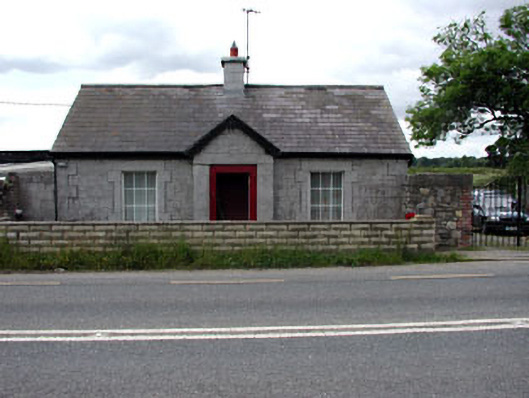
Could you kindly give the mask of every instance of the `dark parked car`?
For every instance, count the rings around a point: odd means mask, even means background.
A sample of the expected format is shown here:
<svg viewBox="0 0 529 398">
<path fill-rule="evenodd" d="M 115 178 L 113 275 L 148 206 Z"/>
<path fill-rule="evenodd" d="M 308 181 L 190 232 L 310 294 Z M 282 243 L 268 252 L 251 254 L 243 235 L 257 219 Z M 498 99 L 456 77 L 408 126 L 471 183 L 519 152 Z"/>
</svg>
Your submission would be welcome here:
<svg viewBox="0 0 529 398">
<path fill-rule="evenodd" d="M 529 217 L 525 212 L 521 212 L 518 218 L 518 211 L 505 207 L 495 208 L 486 213 L 481 206 L 474 204 L 473 207 L 472 223 L 474 230 L 480 230 L 486 234 L 517 234 L 519 230 L 522 235 L 529 235 Z"/>
<path fill-rule="evenodd" d="M 481 231 L 483 230 L 484 222 L 485 221 L 487 217 L 485 213 L 485 212 L 481 206 L 477 204 L 473 204 L 472 217 L 472 226 L 474 231 Z"/>
</svg>

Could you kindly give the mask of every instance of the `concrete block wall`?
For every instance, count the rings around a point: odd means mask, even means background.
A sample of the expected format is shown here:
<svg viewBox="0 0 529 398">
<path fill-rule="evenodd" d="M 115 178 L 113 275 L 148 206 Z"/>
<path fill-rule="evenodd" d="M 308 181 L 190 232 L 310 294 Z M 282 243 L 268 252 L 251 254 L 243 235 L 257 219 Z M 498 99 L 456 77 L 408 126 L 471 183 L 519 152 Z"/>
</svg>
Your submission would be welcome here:
<svg viewBox="0 0 529 398">
<path fill-rule="evenodd" d="M 55 200 L 54 171 L 53 163 L 49 161 L 44 161 L 40 162 L 12 164 L 0 165 L 0 176 L 5 183 L 0 183 L 3 187 L 0 186 L 0 219 L 15 219 L 14 211 L 17 209 L 23 212 L 19 215 L 23 221 L 48 221 L 55 220 Z"/>
<path fill-rule="evenodd" d="M 22 220 L 29 221 L 47 221 L 55 219 L 55 208 L 53 171 L 35 171 L 19 172 L 17 173 L 19 189 L 19 203 L 20 208 L 23 212 Z"/>
<path fill-rule="evenodd" d="M 255 246 L 274 247 L 304 248 L 308 250 L 355 250 L 361 248 L 374 248 L 389 249 L 406 248 L 410 250 L 435 250 L 435 222 L 432 218 L 426 217 L 408 221 L 334 222 L 214 222 L 119 223 L 97 222 L 11 222 L 0 223 L 0 239 L 7 239 L 10 244 L 17 245 L 21 250 L 40 252 L 58 251 L 64 249 L 107 250 L 128 244 L 145 243 L 171 244 L 182 239 L 195 249 L 210 248 L 221 250 L 229 250 Z"/>
<path fill-rule="evenodd" d="M 0 220 L 3 221 L 14 220 L 15 211 L 20 205 L 20 189 L 19 180 L 17 174 L 9 173 L 2 177 L 4 177 L 0 182 Z"/>
<path fill-rule="evenodd" d="M 473 178 L 472 174 L 460 175 L 426 173 L 408 176 L 406 207 L 406 211 L 413 211 L 420 215 L 427 215 L 436 219 L 436 244 L 438 248 L 449 247 L 462 247 L 471 245 L 472 239 L 472 198 Z"/>
</svg>

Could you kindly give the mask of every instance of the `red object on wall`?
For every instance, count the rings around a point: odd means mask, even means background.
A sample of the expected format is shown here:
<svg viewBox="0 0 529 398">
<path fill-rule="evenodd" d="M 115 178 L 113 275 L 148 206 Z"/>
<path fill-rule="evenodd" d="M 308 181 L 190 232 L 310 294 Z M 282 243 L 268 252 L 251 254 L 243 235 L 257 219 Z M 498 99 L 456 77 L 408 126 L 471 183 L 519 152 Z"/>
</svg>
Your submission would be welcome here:
<svg viewBox="0 0 529 398">
<path fill-rule="evenodd" d="M 210 220 L 257 220 L 257 165 L 215 165 L 210 167 Z M 220 210 L 227 205 L 226 213 Z M 230 175 L 234 177 L 230 184 Z M 245 175 L 249 178 L 244 182 Z M 246 199 L 246 203 L 240 203 Z"/>
</svg>

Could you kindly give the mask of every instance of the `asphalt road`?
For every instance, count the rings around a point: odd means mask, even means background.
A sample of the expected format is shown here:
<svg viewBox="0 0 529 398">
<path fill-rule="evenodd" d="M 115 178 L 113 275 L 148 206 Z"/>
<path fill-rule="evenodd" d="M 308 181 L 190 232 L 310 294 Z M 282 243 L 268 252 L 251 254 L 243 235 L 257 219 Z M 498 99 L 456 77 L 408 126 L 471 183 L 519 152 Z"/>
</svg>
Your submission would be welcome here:
<svg viewBox="0 0 529 398">
<path fill-rule="evenodd" d="M 195 396 L 204 397 L 529 397 L 529 262 L 517 261 L 352 269 L 347 268 L 280 271 L 167 272 L 151 273 L 0 275 L 0 397 L 128 396 L 133 397 Z"/>
</svg>

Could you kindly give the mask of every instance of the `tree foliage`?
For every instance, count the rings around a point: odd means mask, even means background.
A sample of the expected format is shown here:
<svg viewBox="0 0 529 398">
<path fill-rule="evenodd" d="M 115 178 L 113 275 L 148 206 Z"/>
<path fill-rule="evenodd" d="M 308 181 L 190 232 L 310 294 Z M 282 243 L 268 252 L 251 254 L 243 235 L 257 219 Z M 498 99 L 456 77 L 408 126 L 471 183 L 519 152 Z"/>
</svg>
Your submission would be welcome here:
<svg viewBox="0 0 529 398">
<path fill-rule="evenodd" d="M 496 165 L 503 166 L 517 155 L 519 161 L 527 159 L 529 132 L 529 4 L 505 10 L 500 20 L 500 33 L 494 37 L 487 29 L 483 12 L 474 18 L 458 23 L 454 22 L 445 27 L 434 37 L 434 41 L 443 48 L 438 62 L 422 69 L 420 90 L 421 100 L 407 110 L 407 118 L 412 130 L 412 139 L 422 146 L 433 146 L 440 140 L 445 140 L 449 133 L 455 133 L 459 139 L 463 139 L 469 135 L 476 132 L 498 134 L 499 140 L 486 149 L 490 157 Z"/>
<path fill-rule="evenodd" d="M 431 168 L 472 168 L 489 167 L 489 160 L 486 158 L 478 158 L 470 156 L 463 156 L 459 158 L 446 157 L 432 158 L 422 157 L 413 159 L 412 166 L 416 167 Z"/>
</svg>

